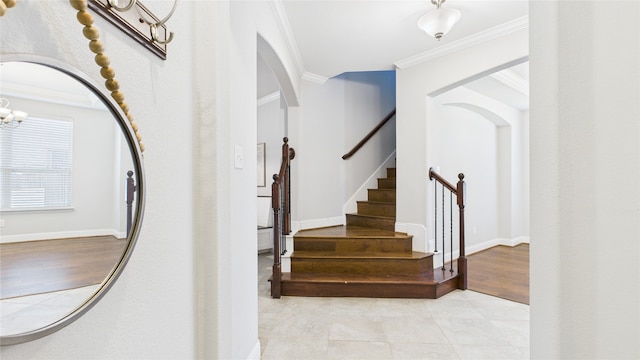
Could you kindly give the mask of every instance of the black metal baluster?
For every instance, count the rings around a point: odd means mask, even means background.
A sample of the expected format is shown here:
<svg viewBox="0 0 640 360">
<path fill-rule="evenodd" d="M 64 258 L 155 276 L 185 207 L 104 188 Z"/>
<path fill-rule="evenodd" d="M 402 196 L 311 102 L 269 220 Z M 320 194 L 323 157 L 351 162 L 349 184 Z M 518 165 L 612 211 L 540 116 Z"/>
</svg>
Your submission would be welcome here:
<svg viewBox="0 0 640 360">
<path fill-rule="evenodd" d="M 445 215 L 444 217 L 445 211 L 445 199 L 444 201 L 445 195 L 445 187 L 443 183 L 442 186 L 442 243 L 443 241 L 442 248 L 443 253 L 442 262 L 442 270 L 446 270 L 445 261 L 445 257 L 444 257 L 446 252 L 445 241 Z"/>
<path fill-rule="evenodd" d="M 450 190 L 450 246 L 451 250 L 450 255 L 450 272 L 453 272 L 453 221 L 453 215 L 452 196 L 453 194 Z"/>
<path fill-rule="evenodd" d="M 437 229 L 437 180 L 434 180 L 434 219 L 435 217 L 434 224 L 434 231 L 435 249 L 435 253 L 438 253 Z"/>
<path fill-rule="evenodd" d="M 281 225 L 280 237 L 281 249 L 282 250 L 281 255 L 285 255 L 287 251 L 286 246 L 286 223 L 285 225 L 286 219 L 286 215 L 287 217 L 286 211 L 281 211 L 281 219 L 282 219 L 280 223 Z M 284 189 L 285 182 L 284 182 L 280 185 L 282 190 L 281 193 L 281 209 L 286 209 L 286 205 L 285 200 L 286 202 L 285 191 L 288 189 Z"/>
</svg>

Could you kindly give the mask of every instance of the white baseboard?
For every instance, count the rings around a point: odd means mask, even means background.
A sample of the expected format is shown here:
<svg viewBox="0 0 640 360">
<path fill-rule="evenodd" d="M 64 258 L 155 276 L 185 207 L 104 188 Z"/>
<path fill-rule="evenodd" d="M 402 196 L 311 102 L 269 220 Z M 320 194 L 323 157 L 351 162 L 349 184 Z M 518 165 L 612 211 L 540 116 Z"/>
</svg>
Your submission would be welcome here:
<svg viewBox="0 0 640 360">
<path fill-rule="evenodd" d="M 514 238 L 511 246 L 515 246 L 523 243 L 530 244 L 530 240 L 529 236 L 521 236 Z"/>
<path fill-rule="evenodd" d="M 106 236 L 110 235 L 115 237 L 121 239 L 126 237 L 126 233 L 117 231 L 114 229 L 94 229 L 92 230 L 64 231 L 60 232 L 37 233 L 29 234 L 7 235 L 3 235 L 0 239 L 0 243 L 8 243 L 21 242 L 60 239 L 99 236 Z"/>
<path fill-rule="evenodd" d="M 247 360 L 260 360 L 261 356 L 261 347 L 260 340 L 258 340 L 256 344 L 254 346 L 252 350 L 247 358 Z"/>
<path fill-rule="evenodd" d="M 466 247 L 465 255 L 468 256 L 481 251 L 500 245 L 508 246 L 512 247 L 524 243 L 529 243 L 529 237 L 525 236 L 522 236 L 511 239 L 505 238 L 497 238 L 486 241 L 481 243 Z M 452 256 L 455 261 L 459 256 L 459 250 L 457 249 L 453 251 L 453 257 L 450 251 L 444 253 L 445 261 L 449 261 Z M 434 267 L 439 267 L 442 263 L 442 248 L 439 253 L 440 254 L 434 255 Z M 434 245 L 433 244 L 433 240 L 430 240 L 430 246 Z M 459 245 L 455 244 L 453 245 L 457 247 Z"/>
<path fill-rule="evenodd" d="M 292 231 L 291 235 L 287 235 L 286 238 L 286 248 L 287 250 L 285 254 L 280 256 L 282 257 L 280 259 L 281 263 L 281 271 L 284 272 L 291 272 L 291 260 L 290 258 L 294 250 L 294 246 L 293 235 L 296 234 Z"/>
<path fill-rule="evenodd" d="M 336 226 L 345 224 L 345 216 L 338 216 L 336 217 L 314 219 L 298 221 L 292 221 L 292 234 L 300 230 L 320 228 L 325 227 Z"/>
<path fill-rule="evenodd" d="M 466 255 L 469 255 L 481 251 L 485 250 L 498 245 L 510 246 L 512 247 L 522 243 L 529 243 L 529 237 L 525 236 L 521 236 L 512 239 L 506 238 L 497 238 L 477 244 L 473 246 L 467 246 Z"/>
<path fill-rule="evenodd" d="M 343 206 L 343 213 L 347 214 L 350 213 L 357 213 L 357 201 L 364 200 L 368 198 L 368 194 L 367 190 L 373 188 L 377 188 L 377 179 L 386 177 L 386 168 L 395 166 L 394 162 L 395 162 L 396 151 L 394 150 L 374 172 L 347 201 Z"/>
<path fill-rule="evenodd" d="M 258 251 L 263 251 L 274 248 L 273 247 L 273 228 L 267 228 L 263 229 L 259 229 L 257 232 L 257 241 Z"/>
<path fill-rule="evenodd" d="M 425 252 L 430 252 L 427 242 L 426 238 L 426 227 L 422 224 L 404 223 L 396 222 L 395 229 L 396 232 L 406 233 L 413 236 L 412 246 L 414 251 Z"/>
<path fill-rule="evenodd" d="M 285 255 L 282 255 L 280 259 L 281 263 L 281 272 L 285 273 L 290 272 L 291 272 L 291 261 L 290 257 L 292 253 L 292 251 L 288 251 Z"/>
</svg>

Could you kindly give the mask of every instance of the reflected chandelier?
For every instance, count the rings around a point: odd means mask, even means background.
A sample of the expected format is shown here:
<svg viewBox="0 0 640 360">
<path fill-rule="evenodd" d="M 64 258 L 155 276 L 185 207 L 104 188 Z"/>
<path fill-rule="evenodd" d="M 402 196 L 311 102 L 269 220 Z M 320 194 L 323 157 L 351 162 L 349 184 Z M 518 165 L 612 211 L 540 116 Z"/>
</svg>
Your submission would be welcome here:
<svg viewBox="0 0 640 360">
<path fill-rule="evenodd" d="M 23 111 L 13 110 L 9 109 L 9 100 L 5 98 L 0 98 L 0 128 L 15 128 L 19 127 L 22 122 L 26 119 L 27 113 Z"/>
<path fill-rule="evenodd" d="M 431 0 L 431 3 L 436 6 L 436 9 L 432 10 L 421 17 L 418 22 L 418 27 L 430 35 L 434 37 L 439 41 L 443 36 L 449 32 L 452 28 L 461 18 L 461 13 L 459 10 L 448 8 L 442 8 L 441 5 L 447 0 Z"/>
</svg>

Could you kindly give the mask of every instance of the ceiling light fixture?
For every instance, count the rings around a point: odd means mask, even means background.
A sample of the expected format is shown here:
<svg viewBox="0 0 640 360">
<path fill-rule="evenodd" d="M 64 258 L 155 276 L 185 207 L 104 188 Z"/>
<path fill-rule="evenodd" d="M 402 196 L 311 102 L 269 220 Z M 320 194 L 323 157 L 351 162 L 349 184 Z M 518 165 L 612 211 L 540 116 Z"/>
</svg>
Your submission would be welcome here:
<svg viewBox="0 0 640 360">
<path fill-rule="evenodd" d="M 10 128 L 17 128 L 25 120 L 27 116 L 26 112 L 16 110 L 12 110 L 8 108 L 9 104 L 9 100 L 5 98 L 0 98 L 0 129 L 5 127 Z"/>
<path fill-rule="evenodd" d="M 437 7 L 437 8 L 427 13 L 420 18 L 417 24 L 419 28 L 435 38 L 439 41 L 441 37 L 448 33 L 452 28 L 461 18 L 461 13 L 459 10 L 448 8 L 441 8 L 441 5 L 447 0 L 431 0 L 431 3 Z"/>
</svg>

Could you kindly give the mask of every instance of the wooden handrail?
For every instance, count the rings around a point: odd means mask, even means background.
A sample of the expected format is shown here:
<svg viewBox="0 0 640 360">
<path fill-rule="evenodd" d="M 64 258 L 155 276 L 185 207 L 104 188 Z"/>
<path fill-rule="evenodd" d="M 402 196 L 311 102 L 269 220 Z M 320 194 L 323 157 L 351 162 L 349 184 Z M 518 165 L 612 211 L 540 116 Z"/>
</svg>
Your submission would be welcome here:
<svg viewBox="0 0 640 360">
<path fill-rule="evenodd" d="M 450 183 L 445 179 L 437 173 L 435 172 L 433 168 L 430 168 L 429 173 L 429 179 L 431 180 L 435 179 L 446 187 L 453 193 L 457 195 L 457 188 Z"/>
<path fill-rule="evenodd" d="M 362 139 L 353 149 L 341 157 L 344 160 L 346 160 L 352 156 L 369 140 L 396 114 L 396 109 L 393 109 L 381 122 Z"/>
<path fill-rule="evenodd" d="M 465 227 L 464 214 L 466 194 L 466 184 L 464 180 L 464 174 L 460 173 L 458 176 L 458 183 L 454 186 L 431 168 L 429 169 L 429 179 L 438 181 L 453 194 L 456 195 L 456 203 L 459 209 L 459 256 L 457 260 L 458 270 L 458 282 L 457 287 L 464 290 L 467 289 L 467 259 L 465 253 Z M 437 242 L 437 234 L 436 236 L 436 244 Z M 453 249 L 451 249 L 451 253 L 453 253 Z"/>
<path fill-rule="evenodd" d="M 280 240 L 282 235 L 288 235 L 291 231 L 290 192 L 290 161 L 295 158 L 295 150 L 288 145 L 288 137 L 283 138 L 281 167 L 278 173 L 273 175 L 272 193 L 273 223 L 273 242 L 274 262 L 272 270 L 271 287 L 271 297 L 276 298 L 281 298 L 281 256 L 282 254 Z M 280 213 L 283 212 L 282 229 L 280 222 Z M 284 187 L 284 194 L 281 192 Z"/>
</svg>

